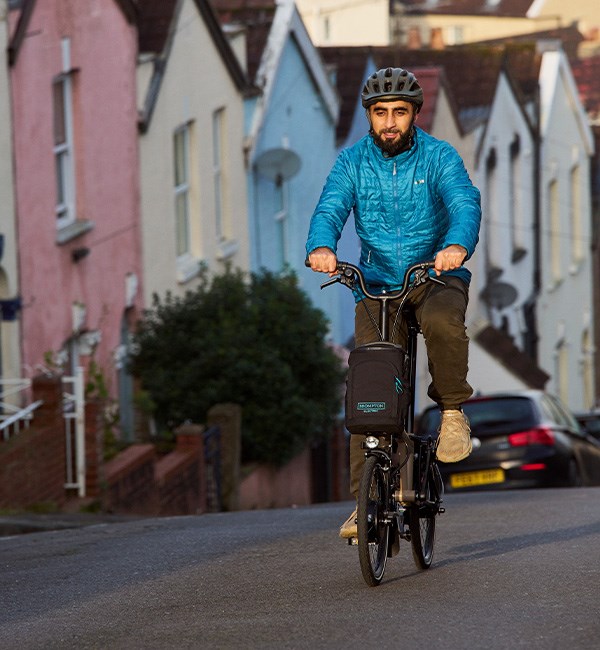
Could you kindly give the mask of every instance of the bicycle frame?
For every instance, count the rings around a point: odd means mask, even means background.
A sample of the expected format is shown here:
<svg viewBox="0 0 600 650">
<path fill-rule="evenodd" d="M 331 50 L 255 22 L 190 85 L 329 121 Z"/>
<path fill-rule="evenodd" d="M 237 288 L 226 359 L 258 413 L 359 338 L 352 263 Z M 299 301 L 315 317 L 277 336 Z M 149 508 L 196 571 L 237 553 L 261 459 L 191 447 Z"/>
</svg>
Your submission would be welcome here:
<svg viewBox="0 0 600 650">
<path fill-rule="evenodd" d="M 440 504 L 443 491 L 435 459 L 435 445 L 431 438 L 424 440 L 414 435 L 417 341 L 420 328 L 413 312 L 406 309 L 404 303 L 410 292 L 422 284 L 429 281 L 445 283 L 429 274 L 435 263 L 427 262 L 414 265 L 406 271 L 402 289 L 390 293 L 374 294 L 369 291 L 359 268 L 347 262 L 338 261 L 337 268 L 339 275 L 322 284 L 322 288 L 338 282 L 370 299 L 377 301 L 379 305 L 378 329 L 382 343 L 390 343 L 390 303 L 399 301 L 398 316 L 406 318 L 407 330 L 406 352 L 409 360 L 408 377 L 411 395 L 404 417 L 402 432 L 379 432 L 367 435 L 362 445 L 365 450 L 365 464 L 359 498 L 359 536 L 365 535 L 367 542 L 359 551 L 363 575 L 368 584 L 375 586 L 381 581 L 385 567 L 385 556 L 394 555 L 398 550 L 398 537 L 411 541 L 415 561 L 420 568 L 429 568 L 433 554 L 434 516 L 444 511 Z M 373 546 L 377 557 L 370 557 L 367 548 Z M 377 497 L 366 497 L 371 489 L 376 489 Z M 348 540 L 350 544 L 357 544 L 357 538 Z M 420 521 L 426 522 L 424 533 Z"/>
</svg>

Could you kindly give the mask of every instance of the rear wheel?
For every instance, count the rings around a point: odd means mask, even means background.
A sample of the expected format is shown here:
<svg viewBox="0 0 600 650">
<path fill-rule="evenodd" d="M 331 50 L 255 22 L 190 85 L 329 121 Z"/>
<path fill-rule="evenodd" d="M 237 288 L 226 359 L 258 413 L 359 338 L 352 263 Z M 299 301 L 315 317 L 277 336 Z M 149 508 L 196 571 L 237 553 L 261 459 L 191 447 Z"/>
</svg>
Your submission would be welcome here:
<svg viewBox="0 0 600 650">
<path fill-rule="evenodd" d="M 362 575 L 369 586 L 377 586 L 382 580 L 386 565 L 390 527 L 386 520 L 389 488 L 386 474 L 375 456 L 369 456 L 365 462 L 359 490 L 357 509 L 358 549 Z"/>
<path fill-rule="evenodd" d="M 428 476 L 425 486 L 425 502 L 421 504 L 416 503 L 411 506 L 409 514 L 409 525 L 413 557 L 418 569 L 428 569 L 431 565 L 433 557 L 435 537 L 435 530 L 437 509 L 435 504 L 441 495 L 441 478 L 437 465 L 433 462 L 429 468 Z"/>
</svg>

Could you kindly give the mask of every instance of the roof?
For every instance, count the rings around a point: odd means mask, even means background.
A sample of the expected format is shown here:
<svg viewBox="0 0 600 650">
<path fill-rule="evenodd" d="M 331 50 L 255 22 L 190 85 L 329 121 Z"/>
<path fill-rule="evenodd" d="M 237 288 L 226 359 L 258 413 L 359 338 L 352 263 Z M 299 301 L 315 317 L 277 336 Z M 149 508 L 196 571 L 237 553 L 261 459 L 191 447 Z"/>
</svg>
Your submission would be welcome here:
<svg viewBox="0 0 600 650">
<path fill-rule="evenodd" d="M 575 25 L 547 30 L 543 30 L 481 41 L 477 41 L 479 45 L 515 44 L 531 42 L 550 41 L 559 42 L 567 57 L 572 61 L 578 58 L 578 46 L 585 40 L 584 37 Z"/>
<path fill-rule="evenodd" d="M 589 58 L 572 61 L 571 65 L 581 101 L 591 121 L 596 124 L 600 124 L 600 54 Z"/>
<path fill-rule="evenodd" d="M 322 58 L 336 69 L 338 91 L 342 99 L 342 106 L 337 140 L 342 141 L 350 126 L 356 102 L 362 86 L 366 62 L 371 57 L 377 68 L 392 66 L 405 68 L 414 71 L 418 69 L 443 70 L 436 81 L 430 71 L 423 80 L 423 84 L 434 84 L 424 88 L 425 97 L 424 110 L 427 111 L 429 93 L 439 93 L 439 84 L 444 82 L 449 98 L 456 103 L 458 112 L 464 125 L 465 116 L 472 114 L 485 114 L 485 110 L 492 104 L 500 71 L 505 71 L 518 91 L 522 101 L 526 102 L 534 97 L 537 89 L 541 57 L 534 42 L 519 43 L 500 43 L 492 45 L 471 44 L 439 50 L 427 49 L 405 49 L 397 47 L 364 46 L 352 47 L 320 47 Z M 422 124 L 428 120 L 424 112 Z M 435 102 L 429 102 L 431 107 L 435 107 Z M 422 72 L 417 77 L 421 80 Z"/>
<path fill-rule="evenodd" d="M 152 53 L 157 55 L 153 76 L 149 88 L 140 122 L 140 130 L 143 132 L 147 130 L 160 89 L 173 38 L 181 4 L 181 0 L 136 0 L 138 11 L 138 40 L 140 53 Z M 211 5 L 205 0 L 194 0 L 197 9 L 212 39 L 213 44 L 220 54 L 224 64 L 233 82 L 242 93 L 251 94 L 256 90 L 249 84 L 245 74 L 222 29 Z"/>
<path fill-rule="evenodd" d="M 246 35 L 248 77 L 254 82 L 265 50 L 277 7 L 275 0 L 210 0 L 222 26 L 223 24 L 244 26 Z"/>
<path fill-rule="evenodd" d="M 138 36 L 139 50 L 141 53 L 148 52 L 160 53 L 164 50 L 171 27 L 178 0 L 137 0 L 139 9 L 138 28 Z"/>
<path fill-rule="evenodd" d="M 488 325 L 475 335 L 474 339 L 487 353 L 498 361 L 512 373 L 519 378 L 530 388 L 543 389 L 550 376 L 543 370 L 525 353 L 516 346 L 512 338 L 504 332 L 492 326 Z"/>
<path fill-rule="evenodd" d="M 527 13 L 533 3 L 533 0 L 401 0 L 400 4 L 403 6 L 405 13 L 410 15 L 421 14 L 455 15 L 488 16 L 522 18 L 527 18 Z"/>
<path fill-rule="evenodd" d="M 8 61 L 11 66 L 15 64 L 23 41 L 26 36 L 30 20 L 38 0 L 23 0 L 21 11 L 13 36 L 9 44 L 8 51 Z M 125 18 L 129 23 L 134 24 L 137 18 L 136 0 L 114 0 L 122 12 Z"/>
<path fill-rule="evenodd" d="M 319 53 L 312 42 L 293 0 L 216 0 L 212 0 L 222 24 L 243 27 L 246 32 L 248 75 L 262 92 L 262 97 L 253 113 L 249 139 L 251 143 L 250 150 L 251 157 L 255 152 L 254 145 L 258 134 L 266 117 L 273 87 L 279 70 L 279 65 L 286 43 L 292 38 L 303 60 L 305 67 L 324 103 L 333 123 L 337 122 L 339 111 L 339 99 L 331 82 Z"/>
</svg>

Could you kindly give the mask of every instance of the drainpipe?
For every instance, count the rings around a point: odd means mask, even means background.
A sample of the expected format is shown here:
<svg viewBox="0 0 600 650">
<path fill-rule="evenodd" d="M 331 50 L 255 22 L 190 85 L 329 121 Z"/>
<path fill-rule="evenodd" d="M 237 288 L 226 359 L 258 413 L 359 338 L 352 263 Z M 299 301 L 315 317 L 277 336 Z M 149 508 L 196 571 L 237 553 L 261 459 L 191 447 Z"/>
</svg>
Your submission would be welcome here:
<svg viewBox="0 0 600 650">
<path fill-rule="evenodd" d="M 534 116 L 533 131 L 534 159 L 533 182 L 534 186 L 533 207 L 533 228 L 534 232 L 533 255 L 533 274 L 532 317 L 531 321 L 532 333 L 532 345 L 533 359 L 537 364 L 538 358 L 538 346 L 539 336 L 537 326 L 538 301 L 541 293 L 541 226 L 541 121 L 540 90 L 538 81 L 536 87 L 534 101 Z"/>
</svg>

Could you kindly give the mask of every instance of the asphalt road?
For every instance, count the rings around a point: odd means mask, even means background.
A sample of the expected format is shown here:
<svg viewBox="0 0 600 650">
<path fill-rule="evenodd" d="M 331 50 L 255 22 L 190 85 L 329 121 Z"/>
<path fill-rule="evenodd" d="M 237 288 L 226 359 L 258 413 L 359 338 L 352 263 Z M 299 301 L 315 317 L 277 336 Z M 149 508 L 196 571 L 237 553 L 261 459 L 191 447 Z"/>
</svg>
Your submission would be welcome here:
<svg viewBox="0 0 600 650">
<path fill-rule="evenodd" d="M 133 521 L 0 538 L 0 646 L 3 650 L 39 648 L 296 648 L 545 649 L 597 649 L 600 645 L 600 488 L 586 488 L 446 495 L 447 512 L 438 519 L 436 554 L 431 570 L 417 571 L 407 542 L 403 542 L 400 554 L 389 561 L 383 584 L 376 588 L 367 588 L 360 573 L 357 550 L 337 539 L 337 528 L 349 511 L 350 504 Z"/>
</svg>

